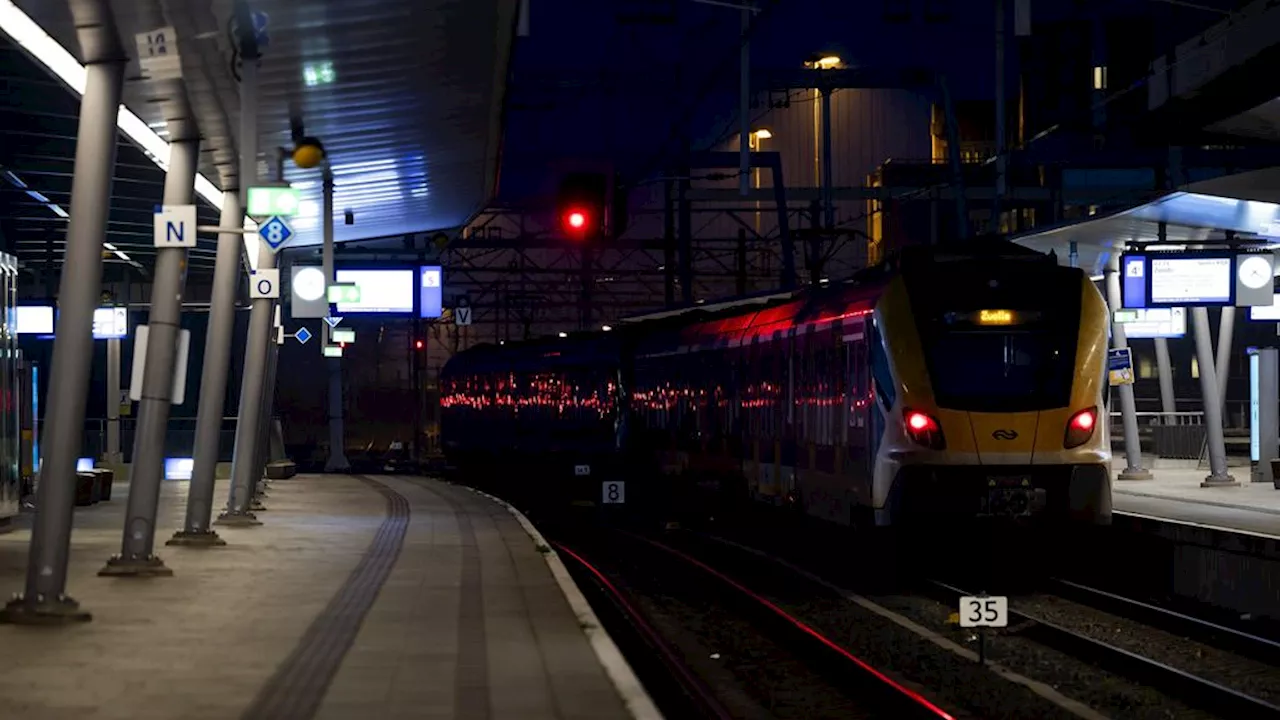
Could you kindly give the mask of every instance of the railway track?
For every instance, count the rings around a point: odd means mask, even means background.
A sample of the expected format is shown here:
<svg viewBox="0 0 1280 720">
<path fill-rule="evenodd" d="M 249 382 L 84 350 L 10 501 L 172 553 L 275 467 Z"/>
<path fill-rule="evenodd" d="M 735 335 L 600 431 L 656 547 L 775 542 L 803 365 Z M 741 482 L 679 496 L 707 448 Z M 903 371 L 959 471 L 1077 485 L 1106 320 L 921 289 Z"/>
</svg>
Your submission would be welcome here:
<svg viewBox="0 0 1280 720">
<path fill-rule="evenodd" d="M 607 549 L 593 541 L 590 556 L 584 550 L 588 542 L 552 543 L 570 560 L 608 610 L 635 641 L 628 643 L 628 657 L 647 667 L 645 682 L 665 683 L 667 690 L 656 693 L 667 699 L 664 710 L 671 716 L 720 718 L 750 716 L 728 698 L 724 683 L 705 679 L 690 657 L 691 653 L 677 646 L 690 644 L 670 635 L 697 632 L 702 623 L 685 619 L 676 634 L 645 610 L 644 593 L 661 597 L 662 602 L 710 608 L 707 621 L 720 627 L 703 630 L 711 634 L 732 632 L 735 659 L 752 658 L 750 673 L 761 673 L 758 680 L 743 676 L 743 668 L 723 661 L 740 682 L 770 686 L 769 695 L 782 699 L 758 703 L 769 716 L 922 719 L 937 720 L 957 717 L 755 592 L 737 578 L 688 552 L 639 534 L 614 532 Z M 679 578 L 657 591 L 630 585 L 637 576 Z M 676 598 L 664 596 L 673 588 L 679 588 Z M 780 690 L 769 684 L 779 682 L 788 685 Z M 718 651 L 709 657 L 721 661 Z M 609 564 L 597 566 L 595 558 Z"/>
<path fill-rule="evenodd" d="M 1147 653 L 1135 651 L 1050 620 L 1041 613 L 1025 610 L 1022 606 L 1033 601 L 1011 597 L 1009 612 L 1010 624 L 1002 633 L 1024 638 L 1094 665 L 1106 671 L 1142 684 L 1193 707 L 1222 717 L 1237 718 L 1280 718 L 1280 707 L 1270 701 L 1152 657 Z M 1274 663 L 1280 646 L 1272 641 L 1174 612 L 1066 581 L 1055 581 L 1055 585 L 1072 601 L 1109 612 L 1153 628 L 1172 633 L 1264 663 Z M 930 579 L 922 585 L 928 594 L 952 607 L 957 607 L 959 597 L 974 594 L 948 582 Z M 1217 674 L 1230 677 L 1236 669 L 1231 667 L 1214 667 Z"/>
</svg>

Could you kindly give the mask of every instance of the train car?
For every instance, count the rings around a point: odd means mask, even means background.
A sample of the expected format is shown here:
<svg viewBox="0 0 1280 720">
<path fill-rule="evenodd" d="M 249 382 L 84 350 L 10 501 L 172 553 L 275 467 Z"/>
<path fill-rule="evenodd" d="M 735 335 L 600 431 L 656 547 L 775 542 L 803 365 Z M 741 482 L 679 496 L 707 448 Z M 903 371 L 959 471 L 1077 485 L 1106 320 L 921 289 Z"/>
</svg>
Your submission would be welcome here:
<svg viewBox="0 0 1280 720">
<path fill-rule="evenodd" d="M 441 444 L 448 476 L 498 493 L 516 502 L 539 504 L 587 503 L 601 499 L 601 483 L 608 478 L 618 478 L 628 470 L 620 457 L 625 443 L 625 417 L 621 373 L 622 339 L 602 333 L 518 343 L 479 346 L 455 355 L 442 369 L 440 380 L 440 414 Z"/>
<path fill-rule="evenodd" d="M 1102 297 L 1083 272 L 1004 241 L 906 249 L 889 261 L 832 286 L 700 308 L 628 324 L 613 333 L 584 334 L 499 348 L 483 347 L 456 356 L 442 375 L 442 434 L 446 456 L 463 468 L 520 485 L 524 494 L 565 495 L 599 503 L 603 479 L 629 480 L 626 503 L 637 486 L 650 507 L 665 503 L 670 517 L 752 501 L 784 507 L 834 523 L 870 528 L 982 518 L 1014 519 L 1023 524 L 1107 524 L 1111 518 L 1110 453 L 1106 431 L 1108 315 Z M 590 475 L 570 474 L 588 464 Z"/>
<path fill-rule="evenodd" d="M 1111 520 L 1109 452 L 1105 431 L 1107 312 L 1099 292 L 1080 270 L 1057 266 L 1056 259 L 1002 242 L 940 248 L 913 248 L 843 284 L 689 324 L 676 341 L 653 338 L 636 348 L 633 409 L 665 471 L 716 484 L 719 492 L 790 507 L 825 520 L 862 527 L 993 517 L 1103 525 Z"/>
</svg>

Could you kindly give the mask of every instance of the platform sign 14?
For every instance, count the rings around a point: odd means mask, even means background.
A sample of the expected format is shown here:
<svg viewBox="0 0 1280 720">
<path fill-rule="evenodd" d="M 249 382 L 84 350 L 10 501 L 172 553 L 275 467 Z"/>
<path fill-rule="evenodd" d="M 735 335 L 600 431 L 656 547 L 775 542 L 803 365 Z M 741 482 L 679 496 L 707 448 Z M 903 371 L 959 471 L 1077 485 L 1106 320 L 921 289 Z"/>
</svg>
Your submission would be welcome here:
<svg viewBox="0 0 1280 720">
<path fill-rule="evenodd" d="M 959 623 L 961 627 L 969 628 L 978 627 L 995 627 L 1002 628 L 1008 626 L 1008 599 L 1004 596 L 961 596 L 959 604 Z"/>
</svg>

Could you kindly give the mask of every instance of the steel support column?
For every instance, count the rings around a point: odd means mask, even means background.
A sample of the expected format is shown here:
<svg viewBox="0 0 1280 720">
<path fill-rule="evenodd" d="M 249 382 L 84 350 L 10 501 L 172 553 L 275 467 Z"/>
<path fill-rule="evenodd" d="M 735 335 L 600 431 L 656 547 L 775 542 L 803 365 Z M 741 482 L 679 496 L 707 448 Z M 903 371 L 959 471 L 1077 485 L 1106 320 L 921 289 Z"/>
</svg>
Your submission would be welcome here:
<svg viewBox="0 0 1280 720">
<path fill-rule="evenodd" d="M 106 433 L 106 447 L 103 459 L 106 465 L 116 471 L 121 471 L 123 460 L 121 449 L 120 420 L 120 410 L 122 397 L 121 390 L 121 338 L 111 338 L 106 341 L 107 350 Z"/>
<path fill-rule="evenodd" d="M 1207 450 L 1210 464 L 1210 475 L 1201 483 L 1202 487 L 1237 485 L 1236 480 L 1228 473 L 1222 419 L 1222 404 L 1216 372 L 1214 354 L 1207 308 L 1191 308 L 1200 384 L 1203 396 L 1203 408 Z"/>
<path fill-rule="evenodd" d="M 833 195 L 833 161 L 832 138 L 831 105 L 832 91 L 824 88 L 821 92 L 821 119 L 822 153 L 821 169 L 822 173 L 822 195 L 823 225 L 828 231 L 835 228 L 835 209 Z"/>
<path fill-rule="evenodd" d="M 1132 385 L 1125 384 L 1115 388 L 1120 397 L 1120 401 L 1126 453 L 1126 468 L 1116 476 L 1121 480 L 1143 480 L 1152 478 L 1150 471 L 1142 467 L 1141 448 L 1136 412 L 1136 404 Z M 1113 253 L 1106 267 L 1105 274 L 1108 307 L 1113 311 L 1122 307 L 1119 270 L 1119 256 Z M 1128 347 L 1123 324 L 1112 321 L 1113 347 L 1119 349 Z"/>
<path fill-rule="evenodd" d="M 172 575 L 172 571 L 154 553 L 155 525 L 161 484 L 164 478 L 164 449 L 171 406 L 181 330 L 181 314 L 188 252 L 186 248 L 157 248 L 153 277 L 146 346 L 141 347 L 145 360 L 130 474 L 130 484 L 121 549 L 98 573 L 104 576 L 146 577 Z M 188 205 L 192 203 L 199 155 L 197 137 L 180 137 L 171 141 L 169 164 L 164 186 L 163 199 L 165 205 Z"/>
<path fill-rule="evenodd" d="M 750 44 L 749 37 L 752 23 L 751 10 L 745 7 L 741 12 L 739 114 L 740 133 L 739 142 L 739 193 L 744 197 L 748 195 L 750 188 L 750 145 L 751 129 L 750 106 L 751 87 L 750 78 Z"/>
<path fill-rule="evenodd" d="M 243 375 L 238 410 L 240 420 L 237 424 L 233 456 L 232 479 L 226 510 L 216 519 L 215 524 L 234 526 L 253 526 L 261 524 L 250 509 L 254 487 L 261 470 L 257 463 L 259 457 L 257 448 L 260 436 L 259 420 L 261 416 L 266 378 L 269 347 L 271 341 L 273 300 L 255 297 L 251 302 L 249 329 L 246 344 Z M 258 269 L 275 269 L 276 256 L 265 243 L 260 243 Z"/>
<path fill-rule="evenodd" d="M 325 472 L 347 472 L 351 467 L 345 452 L 344 401 L 343 395 L 342 358 L 327 358 L 328 372 L 328 407 L 329 453 L 325 466 Z M 335 283 L 335 259 L 333 180 L 331 169 L 326 163 L 323 174 L 323 221 L 322 270 L 326 279 L 326 286 Z M 331 328 L 325 322 L 322 328 L 324 345 L 330 344 Z"/>
<path fill-rule="evenodd" d="M 116 118 L 121 97 L 126 58 L 119 48 L 106 45 L 119 42 L 109 8 L 103 2 L 96 7 L 97 24 L 80 33 L 86 59 L 86 86 L 80 109 L 68 226 L 59 295 L 60 311 L 55 335 L 42 446 L 43 452 L 24 593 L 7 603 L 0 620 L 26 624 L 52 624 L 91 620 L 91 615 L 65 594 L 67 569 L 76 482 L 75 468 L 81 449 L 92 358 L 92 317 L 100 299 L 102 268 L 102 243 L 106 231 L 117 144 Z"/>
<path fill-rule="evenodd" d="M 1280 435 L 1280 363 L 1278 357 L 1279 351 L 1275 348 L 1260 348 L 1257 352 L 1257 388 L 1250 391 L 1257 393 L 1256 400 L 1258 404 L 1256 428 L 1251 428 L 1251 433 L 1257 444 L 1257 461 L 1252 470 L 1251 482 L 1265 482 L 1275 484 L 1275 479 L 1272 468 L 1272 461 L 1277 459 L 1277 439 Z"/>
<path fill-rule="evenodd" d="M 1220 401 L 1222 403 L 1224 426 L 1227 419 L 1225 403 L 1230 371 L 1230 359 L 1233 343 L 1233 333 L 1235 325 L 1236 307 L 1222 307 L 1220 314 L 1215 356 L 1215 370 Z"/>
<path fill-rule="evenodd" d="M 1164 419 L 1167 424 L 1173 421 L 1172 413 L 1177 413 L 1176 398 L 1172 376 L 1172 369 L 1167 338 L 1154 338 L 1158 381 L 1160 390 L 1161 406 L 1162 412 L 1167 415 Z"/>
<path fill-rule="evenodd" d="M 214 523 L 231 526 L 253 526 L 261 524 L 250 509 L 257 455 L 258 425 L 257 420 L 260 416 L 265 378 L 267 345 L 271 340 L 273 300 L 258 298 L 251 301 L 250 319 L 237 413 L 241 420 L 237 422 L 233 455 L 232 478 L 226 509 Z M 258 57 L 256 51 L 244 57 L 241 66 L 240 100 L 241 110 L 239 179 L 240 177 L 242 205 L 247 202 L 248 188 L 256 184 L 258 179 Z M 274 269 L 276 265 L 275 255 L 265 242 L 260 242 L 258 248 L 258 269 Z"/>
<path fill-rule="evenodd" d="M 219 233 L 203 361 L 193 456 L 193 473 L 189 489 L 184 527 L 165 544 L 189 546 L 221 546 L 226 544 L 211 527 L 217 465 L 219 461 L 222 420 L 224 411 L 235 319 L 235 303 L 239 283 L 243 236 L 238 233 Z M 239 227 L 244 219 L 237 189 L 227 189 L 223 195 L 223 205 L 219 223 L 220 227 Z"/>
</svg>

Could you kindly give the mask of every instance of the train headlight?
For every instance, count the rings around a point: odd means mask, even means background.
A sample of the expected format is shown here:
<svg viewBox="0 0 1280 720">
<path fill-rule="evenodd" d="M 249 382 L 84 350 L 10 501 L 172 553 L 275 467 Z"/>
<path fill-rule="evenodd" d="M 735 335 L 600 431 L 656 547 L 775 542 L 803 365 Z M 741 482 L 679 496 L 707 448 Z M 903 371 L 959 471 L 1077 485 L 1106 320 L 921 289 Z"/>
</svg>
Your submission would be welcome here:
<svg viewBox="0 0 1280 720">
<path fill-rule="evenodd" d="M 1096 408 L 1087 408 L 1072 415 L 1067 424 L 1064 440 L 1064 446 L 1068 449 L 1075 448 L 1089 441 L 1094 434 L 1098 419 Z"/>
<path fill-rule="evenodd" d="M 906 435 L 914 442 L 925 447 L 936 450 L 945 449 L 945 440 L 940 425 L 936 419 L 926 413 L 907 409 L 903 414 Z"/>
</svg>

